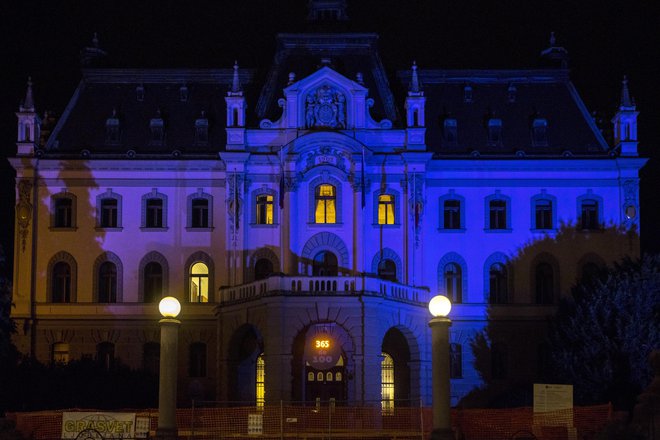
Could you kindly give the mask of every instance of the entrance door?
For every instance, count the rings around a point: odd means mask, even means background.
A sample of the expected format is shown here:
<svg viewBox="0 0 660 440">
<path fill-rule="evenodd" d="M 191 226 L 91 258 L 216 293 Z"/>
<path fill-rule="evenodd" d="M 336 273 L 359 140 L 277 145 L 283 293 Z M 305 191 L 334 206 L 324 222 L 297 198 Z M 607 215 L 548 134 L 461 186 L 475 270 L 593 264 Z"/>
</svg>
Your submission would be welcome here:
<svg viewBox="0 0 660 440">
<path fill-rule="evenodd" d="M 338 402 L 346 400 L 346 382 L 344 361 L 341 355 L 336 365 L 331 368 L 323 370 L 317 369 L 306 363 L 305 372 L 306 381 L 305 382 L 305 400 L 313 402 L 318 398 L 323 402 L 333 398 Z"/>
</svg>

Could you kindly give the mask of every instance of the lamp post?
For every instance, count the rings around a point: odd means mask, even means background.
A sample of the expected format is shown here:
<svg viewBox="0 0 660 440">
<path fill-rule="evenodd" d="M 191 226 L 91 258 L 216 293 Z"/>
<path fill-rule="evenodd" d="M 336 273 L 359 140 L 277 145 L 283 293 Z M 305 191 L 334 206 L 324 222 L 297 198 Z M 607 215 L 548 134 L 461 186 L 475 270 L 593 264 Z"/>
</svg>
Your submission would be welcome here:
<svg viewBox="0 0 660 440">
<path fill-rule="evenodd" d="M 452 322 L 447 316 L 451 309 L 451 301 L 445 296 L 438 295 L 432 298 L 429 304 L 429 309 L 433 317 L 429 322 L 432 335 L 432 394 L 433 404 L 432 408 L 433 418 L 433 429 L 431 433 L 431 440 L 448 440 L 453 439 L 451 427 L 450 401 L 449 348 L 449 328 Z"/>
<path fill-rule="evenodd" d="M 161 330 L 160 355 L 159 396 L 159 408 L 158 427 L 156 431 L 156 437 L 162 440 L 176 440 L 178 432 L 176 422 L 177 377 L 178 353 L 178 330 L 181 323 L 176 317 L 180 314 L 181 306 L 179 302 L 175 297 L 169 296 L 162 299 L 159 304 L 159 311 L 163 317 L 159 322 Z"/>
</svg>

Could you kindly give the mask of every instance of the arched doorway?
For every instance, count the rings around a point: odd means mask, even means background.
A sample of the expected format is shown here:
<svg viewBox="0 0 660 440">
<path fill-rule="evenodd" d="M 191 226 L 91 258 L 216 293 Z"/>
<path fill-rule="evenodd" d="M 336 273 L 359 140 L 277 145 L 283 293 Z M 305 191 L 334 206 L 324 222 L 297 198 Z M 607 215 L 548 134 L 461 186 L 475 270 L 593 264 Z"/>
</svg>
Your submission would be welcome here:
<svg viewBox="0 0 660 440">
<path fill-rule="evenodd" d="M 407 405 L 407 401 L 411 398 L 411 373 L 410 369 L 411 351 L 407 340 L 403 333 L 398 328 L 390 328 L 384 336 L 382 346 L 382 351 L 384 358 L 389 362 L 384 362 L 381 367 L 381 384 L 383 404 L 383 408 L 391 409 L 395 405 Z"/>
<path fill-rule="evenodd" d="M 265 258 L 261 258 L 256 262 L 254 270 L 255 276 L 255 280 L 261 280 L 266 278 L 271 275 L 272 275 L 273 271 L 273 264 L 270 260 Z"/>
<path fill-rule="evenodd" d="M 229 391 L 229 401 L 248 402 L 255 404 L 264 399 L 265 389 L 259 389 L 259 381 L 258 372 L 260 368 L 263 372 L 263 364 L 259 365 L 259 357 L 263 361 L 263 340 L 259 333 L 253 326 L 246 324 L 237 329 L 231 339 L 229 347 L 228 377 Z M 260 384 L 263 386 L 263 379 Z"/>
<path fill-rule="evenodd" d="M 313 261 L 312 276 L 338 276 L 338 260 L 335 254 L 329 251 L 321 251 L 315 255 Z"/>
</svg>

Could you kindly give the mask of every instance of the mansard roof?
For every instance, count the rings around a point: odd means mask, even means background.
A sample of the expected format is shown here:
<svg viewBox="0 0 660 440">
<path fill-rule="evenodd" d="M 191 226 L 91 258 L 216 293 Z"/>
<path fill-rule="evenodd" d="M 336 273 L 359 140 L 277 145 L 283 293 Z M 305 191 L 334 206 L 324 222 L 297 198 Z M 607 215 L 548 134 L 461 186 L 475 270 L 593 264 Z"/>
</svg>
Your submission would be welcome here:
<svg viewBox="0 0 660 440">
<path fill-rule="evenodd" d="M 151 156 L 164 154 L 199 155 L 211 155 L 224 147 L 226 142 L 225 123 L 226 108 L 224 99 L 231 86 L 233 69 L 85 69 L 79 85 L 47 143 L 45 154 L 79 154 L 86 149 L 96 155 L 110 155 L 125 154 L 131 150 L 137 154 Z M 150 123 L 152 119 L 162 119 L 164 127 L 163 142 L 156 144 L 151 141 Z M 208 141 L 201 143 L 195 141 L 195 121 L 201 118 L 208 119 Z M 114 114 L 119 124 L 119 137 L 117 141 L 107 142 L 106 122 Z M 242 69 L 240 83 L 248 83 L 252 74 Z M 182 99 L 181 87 L 186 87 L 185 99 Z"/>
<path fill-rule="evenodd" d="M 608 146 L 570 80 L 566 69 L 529 70 L 433 70 L 419 68 L 418 73 L 426 101 L 426 145 L 437 157 L 463 155 L 482 157 L 517 154 L 521 156 L 574 155 L 607 155 Z M 547 123 L 547 145 L 540 146 L 533 143 L 532 124 L 535 119 L 544 119 Z M 498 145 L 488 145 L 488 119 L 500 119 L 502 124 L 502 142 Z M 454 119 L 457 127 L 457 142 L 448 142 L 443 133 L 445 119 Z M 398 73 L 402 83 L 406 85 L 410 82 L 411 71 Z M 471 98 L 466 100 L 466 87 L 471 90 Z M 402 102 L 406 98 L 402 97 L 397 100 Z"/>
</svg>

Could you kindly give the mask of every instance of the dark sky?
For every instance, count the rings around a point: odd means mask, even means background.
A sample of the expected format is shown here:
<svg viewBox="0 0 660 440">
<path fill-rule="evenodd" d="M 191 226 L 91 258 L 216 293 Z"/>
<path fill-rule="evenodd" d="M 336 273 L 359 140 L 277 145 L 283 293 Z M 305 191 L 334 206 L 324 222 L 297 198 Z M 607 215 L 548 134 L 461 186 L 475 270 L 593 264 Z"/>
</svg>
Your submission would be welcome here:
<svg viewBox="0 0 660 440">
<path fill-rule="evenodd" d="M 651 252 L 660 252 L 660 236 L 655 225 L 660 224 L 660 87 L 660 16 L 649 0 L 520 0 L 349 0 L 350 31 L 379 32 L 381 56 L 393 83 L 396 70 L 408 68 L 414 59 L 421 68 L 527 68 L 539 66 L 538 53 L 547 47 L 550 31 L 556 32 L 557 44 L 568 49 L 572 79 L 590 111 L 595 111 L 607 126 L 618 104 L 622 76 L 626 74 L 639 111 L 640 155 L 652 158 L 642 173 L 641 195 L 642 249 Z M 3 156 L 15 155 L 16 119 L 14 114 L 24 94 L 27 75 L 32 75 L 38 113 L 48 110 L 61 114 L 80 79 L 78 55 L 81 48 L 90 44 L 93 33 L 98 31 L 101 47 L 108 52 L 110 65 L 119 67 L 230 67 L 236 58 L 243 67 L 255 68 L 262 76 L 272 61 L 275 33 L 305 31 L 306 0 L 160 1 L 135 0 L 43 2 L 42 1 L 0 1 L 0 47 L 3 70 L 0 92 L 0 137 L 3 146 L 0 150 L 0 202 L 4 207 L 13 202 L 13 181 Z M 0 218 L 0 242 L 5 248 L 11 241 L 11 224 L 4 210 Z"/>
</svg>

